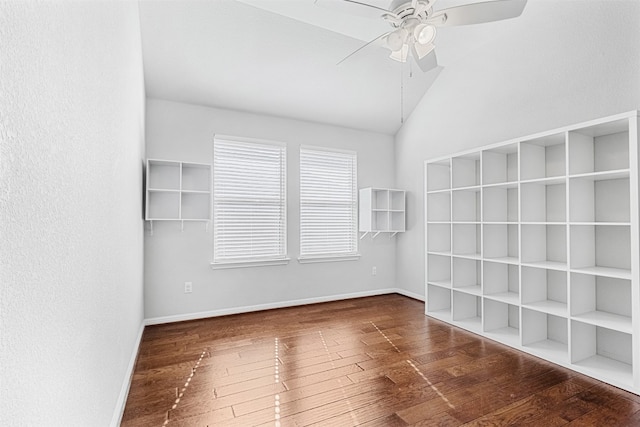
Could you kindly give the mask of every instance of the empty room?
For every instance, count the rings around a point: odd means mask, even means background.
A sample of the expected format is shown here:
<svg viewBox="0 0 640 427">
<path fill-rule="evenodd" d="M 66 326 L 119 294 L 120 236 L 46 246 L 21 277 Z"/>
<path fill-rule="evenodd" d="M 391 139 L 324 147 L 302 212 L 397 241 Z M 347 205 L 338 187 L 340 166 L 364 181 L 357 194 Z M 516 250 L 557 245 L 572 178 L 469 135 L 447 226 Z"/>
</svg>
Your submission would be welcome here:
<svg viewBox="0 0 640 427">
<path fill-rule="evenodd" d="M 256 0 L 8 1 L 0 1 L 0 414 L 6 426 L 339 426 L 640 426 L 640 189 L 638 140 L 640 100 L 640 0 Z"/>
</svg>

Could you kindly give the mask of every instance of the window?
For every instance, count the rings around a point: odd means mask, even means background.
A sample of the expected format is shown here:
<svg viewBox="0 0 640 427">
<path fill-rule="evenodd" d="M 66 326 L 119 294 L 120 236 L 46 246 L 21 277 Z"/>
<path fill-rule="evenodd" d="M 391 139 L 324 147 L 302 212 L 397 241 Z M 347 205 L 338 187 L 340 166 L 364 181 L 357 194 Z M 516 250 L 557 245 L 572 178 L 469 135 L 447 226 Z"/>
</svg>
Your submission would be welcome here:
<svg viewBox="0 0 640 427">
<path fill-rule="evenodd" d="M 263 265 L 286 263 L 286 147 L 281 144 L 219 136 L 214 139 L 213 170 L 213 266 L 222 268 L 246 265 Z"/>
<path fill-rule="evenodd" d="M 357 157 L 355 153 L 342 151 L 331 151 L 323 149 L 304 147 L 300 150 L 300 262 L 327 259 L 349 259 L 357 257 Z"/>
</svg>

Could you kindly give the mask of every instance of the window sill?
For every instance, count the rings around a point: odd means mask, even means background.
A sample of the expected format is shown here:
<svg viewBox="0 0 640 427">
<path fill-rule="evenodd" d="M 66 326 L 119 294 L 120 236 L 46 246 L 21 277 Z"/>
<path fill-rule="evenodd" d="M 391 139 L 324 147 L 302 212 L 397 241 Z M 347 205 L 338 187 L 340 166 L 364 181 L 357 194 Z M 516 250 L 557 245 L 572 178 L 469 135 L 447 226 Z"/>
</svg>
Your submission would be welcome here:
<svg viewBox="0 0 640 427">
<path fill-rule="evenodd" d="M 352 255 L 330 255 L 307 257 L 299 257 L 298 262 L 302 264 L 313 263 L 331 262 L 342 261 L 356 261 L 360 259 L 361 254 L 356 254 Z"/>
<path fill-rule="evenodd" d="M 237 268 L 258 267 L 278 265 L 286 265 L 290 262 L 290 258 L 283 258 L 279 259 L 251 260 L 236 261 L 218 262 L 211 262 L 210 266 L 213 270 L 230 269 Z"/>
</svg>

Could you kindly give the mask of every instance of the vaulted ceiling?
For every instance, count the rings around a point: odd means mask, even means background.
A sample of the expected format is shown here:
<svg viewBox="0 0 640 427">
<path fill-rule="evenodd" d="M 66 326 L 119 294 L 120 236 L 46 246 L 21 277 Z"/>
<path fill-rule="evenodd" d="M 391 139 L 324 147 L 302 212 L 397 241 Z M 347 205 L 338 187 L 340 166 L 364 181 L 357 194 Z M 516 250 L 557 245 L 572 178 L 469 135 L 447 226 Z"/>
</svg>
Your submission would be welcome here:
<svg viewBox="0 0 640 427">
<path fill-rule="evenodd" d="M 436 83 L 441 66 L 425 74 L 412 63 L 401 64 L 388 59 L 389 52 L 379 47 L 368 47 L 337 66 L 338 62 L 389 28 L 383 21 L 356 17 L 333 8 L 323 8 L 314 4 L 314 0 L 187 0 L 183 1 L 140 1 L 140 14 L 146 90 L 148 97 L 323 123 L 394 135 L 431 85 Z M 454 65 L 456 60 L 478 46 L 500 35 L 507 21 L 486 24 L 440 29 L 436 43 L 439 64 L 445 67 Z M 437 0 L 436 10 L 478 0 Z M 389 0 L 368 0 L 374 4 L 387 8 Z"/>
</svg>

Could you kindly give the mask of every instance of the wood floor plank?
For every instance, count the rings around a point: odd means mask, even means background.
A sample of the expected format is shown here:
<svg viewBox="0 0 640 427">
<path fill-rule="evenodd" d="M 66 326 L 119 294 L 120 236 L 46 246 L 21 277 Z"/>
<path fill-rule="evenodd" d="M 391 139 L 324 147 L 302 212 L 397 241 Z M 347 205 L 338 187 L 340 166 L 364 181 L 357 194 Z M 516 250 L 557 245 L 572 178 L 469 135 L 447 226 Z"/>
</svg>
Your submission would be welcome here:
<svg viewBox="0 0 640 427">
<path fill-rule="evenodd" d="M 144 332 L 122 422 L 123 427 L 154 426 L 162 427 L 191 426 L 337 426 L 399 427 L 412 426 L 490 426 L 513 425 L 544 426 L 640 426 L 640 397 L 425 316 L 423 303 L 394 294 L 146 327 Z"/>
</svg>

